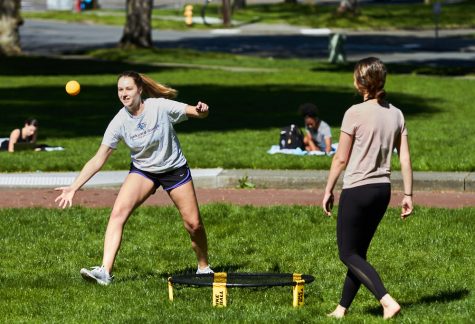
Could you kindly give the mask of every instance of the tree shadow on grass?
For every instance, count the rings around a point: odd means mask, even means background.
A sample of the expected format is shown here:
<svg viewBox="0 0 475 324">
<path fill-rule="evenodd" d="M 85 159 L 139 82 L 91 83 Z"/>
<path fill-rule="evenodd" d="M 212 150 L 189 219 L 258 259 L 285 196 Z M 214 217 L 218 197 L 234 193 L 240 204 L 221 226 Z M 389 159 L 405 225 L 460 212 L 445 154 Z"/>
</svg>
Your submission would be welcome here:
<svg viewBox="0 0 475 324">
<path fill-rule="evenodd" d="M 180 133 L 188 133 L 198 131 L 215 131 L 260 130 L 272 128 L 280 128 L 291 123 L 303 126 L 303 119 L 298 113 L 299 105 L 306 102 L 314 102 L 319 108 L 321 118 L 334 127 L 338 127 L 341 123 L 344 113 L 349 106 L 362 101 L 347 87 L 318 87 L 296 84 L 290 85 L 228 86 L 212 84 L 179 86 L 179 100 L 193 105 L 199 100 L 206 102 L 210 105 L 210 116 L 206 119 L 198 121 L 194 120 L 175 126 Z M 0 137 L 6 137 L 13 128 L 21 126 L 26 117 L 36 117 L 40 122 L 40 137 L 69 137 L 102 136 L 108 124 L 122 106 L 117 97 L 115 79 L 112 79 L 110 85 L 91 85 L 83 81 L 81 93 L 73 98 L 66 94 L 63 86 L 52 86 L 36 85 L 8 88 L 0 88 L 0 105 L 3 117 L 0 122 Z M 440 112 L 431 106 L 432 99 L 399 93 L 391 93 L 389 98 L 392 103 L 403 111 L 406 117 L 422 114 L 435 114 Z"/>
<path fill-rule="evenodd" d="M 151 72 L 159 72 L 162 70 L 170 70 L 174 67 L 156 67 L 145 64 L 120 62 L 118 61 L 111 61 L 89 58 L 69 58 L 65 59 L 52 57 L 32 56 L 17 56 L 15 57 L 1 57 L 2 63 L 0 66 L 0 76 L 33 76 L 38 75 L 42 76 L 77 75 L 89 75 L 112 74 L 118 74 L 124 71 L 131 70 L 137 70 L 144 73 Z"/>
<path fill-rule="evenodd" d="M 437 76 L 462 76 L 475 73 L 475 67 L 468 66 L 464 66 L 463 60 L 459 60 L 461 64 L 457 65 L 455 60 L 447 60 L 439 59 L 436 61 L 427 61 L 423 66 L 420 62 L 394 63 L 385 63 L 389 74 L 411 74 Z M 330 64 L 329 63 L 321 63 L 311 70 L 317 72 L 345 72 L 352 75 L 355 63 Z"/>
<path fill-rule="evenodd" d="M 210 115 L 206 120 L 176 126 L 182 132 L 190 132 L 203 130 L 222 131 L 248 129 L 259 130 L 280 127 L 293 123 L 303 127 L 303 119 L 298 112 L 298 107 L 305 102 L 312 102 L 318 106 L 320 118 L 334 127 L 339 127 L 345 112 L 350 106 L 362 102 L 361 97 L 348 87 L 314 86 L 297 84 L 287 85 L 277 85 L 245 86 L 237 87 L 210 85 L 194 86 L 182 86 L 179 90 L 184 102 L 193 103 L 198 99 L 207 102 L 210 106 Z M 390 93 L 389 101 L 402 110 L 406 117 L 415 116 L 421 114 L 437 114 L 439 110 L 431 106 L 432 99 L 400 93 Z"/>
<path fill-rule="evenodd" d="M 109 122 L 121 107 L 117 94 L 115 76 L 109 78 L 107 74 L 117 74 L 125 70 L 134 70 L 145 73 L 155 73 L 176 68 L 156 67 L 144 64 L 132 64 L 91 59 L 64 59 L 41 57 L 10 57 L 1 59 L 0 76 L 34 76 L 29 85 L 16 84 L 0 88 L 0 104 L 2 115 L 0 122 L 0 137 L 7 137 L 12 129 L 22 126 L 23 121 L 29 117 L 36 117 L 40 123 L 40 139 L 46 137 L 67 137 L 102 136 Z M 309 102 L 315 103 L 319 108 L 321 118 L 334 127 L 338 127 L 347 108 L 356 103 L 361 103 L 361 99 L 346 81 L 342 81 L 343 86 L 317 86 L 297 84 L 221 85 L 218 80 L 214 83 L 188 84 L 177 87 L 179 91 L 178 101 L 194 104 L 199 100 L 206 102 L 210 105 L 210 116 L 205 120 L 189 122 L 177 125 L 177 130 L 184 133 L 199 131 L 213 131 L 258 130 L 273 128 L 280 128 L 291 123 L 302 126 L 303 119 L 298 113 L 298 108 L 302 103 Z M 404 112 L 407 117 L 423 114 L 435 114 L 440 112 L 431 106 L 434 99 L 401 93 L 389 93 L 389 100 Z M 75 97 L 67 96 L 64 85 L 72 76 L 81 83 L 81 93 Z M 86 76 L 105 75 L 102 84 L 87 84 Z M 194 71 L 180 67 L 180 71 Z M 52 76 L 43 81 L 42 76 Z M 55 82 L 54 75 L 59 77 Z M 61 75 L 67 76 L 62 80 Z"/>
<path fill-rule="evenodd" d="M 402 309 L 407 308 L 418 305 L 423 305 L 437 303 L 449 303 L 455 301 L 461 300 L 466 298 L 471 292 L 467 289 L 458 289 L 454 290 L 450 289 L 452 290 L 448 290 L 437 292 L 435 294 L 423 296 L 413 302 L 399 302 L 402 308 Z M 382 315 L 382 311 L 381 307 L 369 307 L 366 311 L 371 314 L 376 316 Z"/>
</svg>

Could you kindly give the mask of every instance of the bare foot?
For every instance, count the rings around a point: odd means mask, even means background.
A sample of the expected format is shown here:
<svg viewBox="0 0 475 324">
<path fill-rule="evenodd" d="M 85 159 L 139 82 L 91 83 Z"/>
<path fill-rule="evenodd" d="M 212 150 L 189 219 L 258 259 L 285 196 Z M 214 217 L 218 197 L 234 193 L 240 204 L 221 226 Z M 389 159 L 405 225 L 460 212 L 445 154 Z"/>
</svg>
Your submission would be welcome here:
<svg viewBox="0 0 475 324">
<path fill-rule="evenodd" d="M 347 309 L 340 305 L 338 305 L 335 310 L 331 313 L 327 314 L 328 317 L 336 318 L 338 319 L 342 318 L 346 315 Z"/>
<path fill-rule="evenodd" d="M 395 316 L 399 313 L 401 308 L 399 304 L 388 294 L 386 294 L 380 301 L 380 302 L 383 307 L 384 312 L 383 317 L 385 320 L 391 318 Z"/>
</svg>

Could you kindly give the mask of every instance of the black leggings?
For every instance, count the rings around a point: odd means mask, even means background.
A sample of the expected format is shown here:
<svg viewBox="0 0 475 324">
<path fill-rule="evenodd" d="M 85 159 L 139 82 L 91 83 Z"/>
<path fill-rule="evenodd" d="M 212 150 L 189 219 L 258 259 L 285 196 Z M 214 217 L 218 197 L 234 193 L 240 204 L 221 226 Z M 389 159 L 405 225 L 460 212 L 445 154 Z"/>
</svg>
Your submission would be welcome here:
<svg viewBox="0 0 475 324">
<path fill-rule="evenodd" d="M 367 251 L 371 241 L 380 222 L 385 213 L 390 200 L 391 188 L 389 183 L 380 184 L 371 184 L 342 190 L 338 209 L 337 232 L 337 240 L 340 260 L 348 267 L 346 278 L 344 283 L 340 305 L 346 308 L 350 306 L 359 289 L 361 283 L 370 290 L 379 301 L 387 292 L 377 272 L 366 260 Z"/>
</svg>

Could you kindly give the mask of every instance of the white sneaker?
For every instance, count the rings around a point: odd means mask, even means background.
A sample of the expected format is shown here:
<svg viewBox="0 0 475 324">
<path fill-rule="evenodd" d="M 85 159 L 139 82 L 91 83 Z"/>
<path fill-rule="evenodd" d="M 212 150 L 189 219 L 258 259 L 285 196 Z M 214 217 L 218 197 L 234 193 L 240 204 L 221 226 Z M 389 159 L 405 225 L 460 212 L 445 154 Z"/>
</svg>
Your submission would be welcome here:
<svg viewBox="0 0 475 324">
<path fill-rule="evenodd" d="M 209 264 L 208 266 L 202 269 L 198 266 L 196 273 L 197 274 L 212 274 L 215 272 L 210 268 Z"/>
<path fill-rule="evenodd" d="M 80 274 L 85 280 L 97 283 L 101 285 L 108 285 L 112 283 L 113 277 L 105 270 L 104 266 L 98 267 L 98 266 L 91 268 L 91 270 L 89 270 L 84 268 L 80 270 Z"/>
</svg>

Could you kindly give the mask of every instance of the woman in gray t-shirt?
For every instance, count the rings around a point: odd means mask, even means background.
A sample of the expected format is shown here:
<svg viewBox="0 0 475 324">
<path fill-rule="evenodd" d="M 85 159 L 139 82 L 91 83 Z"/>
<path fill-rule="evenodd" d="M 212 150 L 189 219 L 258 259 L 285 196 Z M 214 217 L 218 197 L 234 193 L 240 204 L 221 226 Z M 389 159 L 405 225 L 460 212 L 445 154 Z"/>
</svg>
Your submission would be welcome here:
<svg viewBox="0 0 475 324">
<path fill-rule="evenodd" d="M 395 147 L 399 156 L 404 185 L 404 197 L 402 201 L 401 219 L 404 219 L 412 213 L 413 206 L 412 195 L 412 172 L 406 126 L 402 112 L 385 100 L 386 94 L 384 88 L 387 69 L 379 59 L 370 57 L 362 60 L 356 64 L 354 72 L 354 86 L 364 98 L 364 102 L 349 108 L 346 112 L 342 122 L 339 145 L 333 159 L 322 204 L 326 214 L 330 216 L 333 203 L 333 190 L 340 174 L 346 168 L 343 181 L 343 189 L 340 196 L 337 221 L 337 240 L 340 259 L 348 269 L 343 287 L 340 301 L 336 308 L 329 316 L 339 318 L 344 316 L 362 284 L 369 289 L 382 305 L 385 319 L 395 316 L 400 310 L 400 305 L 389 295 L 378 273 L 367 260 L 367 251 L 379 224 L 389 204 L 391 192 L 390 181 L 390 161 Z"/>
<path fill-rule="evenodd" d="M 96 154 L 85 165 L 78 176 L 70 186 L 55 189 L 63 192 L 56 199 L 60 207 L 65 208 L 71 206 L 75 193 L 95 174 L 100 170 L 122 139 L 129 148 L 131 157 L 130 171 L 122 185 L 112 210 L 105 235 L 104 249 L 102 266 L 90 269 L 81 269 L 80 273 L 87 280 L 107 285 L 113 281 L 111 274 L 115 259 L 121 243 L 124 226 L 133 210 L 140 205 L 161 186 L 165 189 L 182 216 L 184 225 L 190 236 L 198 261 L 197 273 L 212 273 L 208 263 L 207 240 L 205 229 L 200 215 L 195 192 L 189 168 L 180 147 L 173 125 L 189 118 L 205 118 L 208 114 L 208 105 L 199 101 L 195 107 L 169 99 L 176 96 L 176 91 L 158 83 L 144 75 L 133 72 L 123 72 L 118 79 L 118 97 L 124 106 L 112 120 L 107 128 L 102 142 Z M 149 98 L 143 101 L 143 95 Z"/>
</svg>

